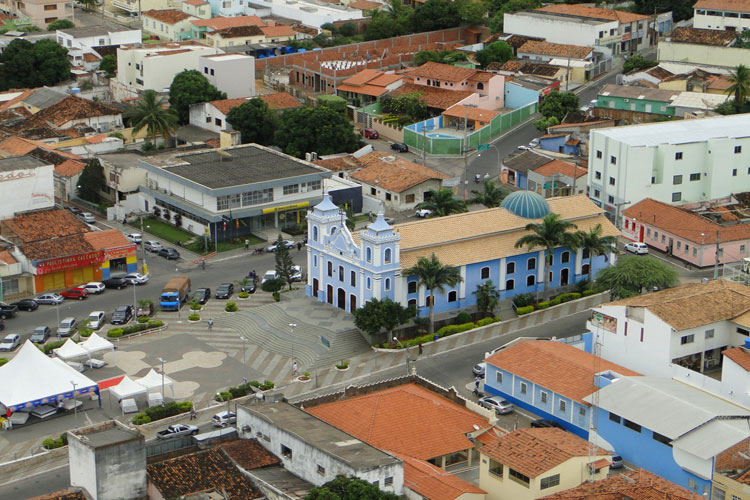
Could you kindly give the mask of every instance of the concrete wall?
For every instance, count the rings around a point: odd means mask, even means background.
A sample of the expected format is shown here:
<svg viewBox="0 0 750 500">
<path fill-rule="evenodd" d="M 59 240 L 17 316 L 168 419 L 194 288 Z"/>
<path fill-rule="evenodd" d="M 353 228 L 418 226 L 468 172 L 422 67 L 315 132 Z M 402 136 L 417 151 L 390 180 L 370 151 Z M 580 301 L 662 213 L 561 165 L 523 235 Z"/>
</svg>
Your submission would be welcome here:
<svg viewBox="0 0 750 500">
<path fill-rule="evenodd" d="M 256 95 L 255 82 L 255 58 L 244 54 L 228 54 L 217 57 L 200 57 L 198 64 L 199 69 L 209 81 L 221 91 L 225 92 L 229 99 L 248 97 Z"/>
<path fill-rule="evenodd" d="M 703 64 L 713 66 L 720 66 L 734 69 L 739 64 L 750 65 L 750 50 L 741 48 L 728 47 L 660 41 L 657 48 L 657 57 L 660 62 L 675 62 L 699 64 Z"/>
<path fill-rule="evenodd" d="M 564 17 L 547 18 L 513 14 L 505 14 L 503 28 L 504 32 L 509 33 L 534 37 L 543 37 L 550 43 L 569 44 L 583 46 L 594 46 L 599 39 L 599 32 L 604 31 L 607 36 L 611 29 L 618 30 L 618 21 L 604 21 L 598 24 L 588 24 L 572 21 L 567 23 Z"/>
<path fill-rule="evenodd" d="M 14 170 L 0 173 L 0 183 L 4 193 L 8 194 L 0 205 L 0 219 L 11 218 L 17 212 L 54 207 L 55 201 L 54 174 L 52 165 L 47 165 L 36 168 Z"/>
</svg>

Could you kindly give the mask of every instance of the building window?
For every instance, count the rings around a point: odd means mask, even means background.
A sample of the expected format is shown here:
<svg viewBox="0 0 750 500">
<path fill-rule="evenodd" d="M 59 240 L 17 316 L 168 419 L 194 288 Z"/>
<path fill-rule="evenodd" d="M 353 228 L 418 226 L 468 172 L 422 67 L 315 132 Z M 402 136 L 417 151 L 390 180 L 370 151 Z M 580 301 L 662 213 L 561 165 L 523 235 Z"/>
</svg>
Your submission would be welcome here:
<svg viewBox="0 0 750 500">
<path fill-rule="evenodd" d="M 732 172 L 732 176 L 737 176 L 737 169 L 733 169 Z"/>
<path fill-rule="evenodd" d="M 609 412 L 609 420 L 619 424 L 621 423 L 621 417 L 618 415 L 611 412 Z"/>
<path fill-rule="evenodd" d="M 745 244 L 741 244 L 743 245 L 740 245 L 740 250 L 739 248 L 740 254 L 745 254 L 746 252 L 746 248 Z"/>
<path fill-rule="evenodd" d="M 661 236 L 661 243 L 664 244 L 665 242 L 665 236 L 663 233 Z"/>
<path fill-rule="evenodd" d="M 640 342 L 643 342 L 644 338 L 644 329 L 645 328 L 641 327 L 640 336 Z"/>
<path fill-rule="evenodd" d="M 329 277 L 332 277 L 333 275 L 333 266 L 332 262 L 329 261 L 327 264 L 327 273 Z"/>
<path fill-rule="evenodd" d="M 514 288 L 514 280 L 512 279 L 506 281 L 506 290 L 513 290 Z"/>
<path fill-rule="evenodd" d="M 623 425 L 628 428 L 636 432 L 640 433 L 641 431 L 641 426 L 627 419 L 623 419 Z"/>
<path fill-rule="evenodd" d="M 725 500 L 726 498 L 726 492 L 714 486 L 712 496 L 712 500 Z"/>
<path fill-rule="evenodd" d="M 682 184 L 682 175 L 674 175 L 673 178 L 673 185 L 677 185 Z"/>
<path fill-rule="evenodd" d="M 610 177 L 609 180 L 609 185 L 610 185 L 614 186 L 615 184 L 615 179 L 614 177 Z"/>
<path fill-rule="evenodd" d="M 368 277 L 367 276 L 366 283 L 366 287 L 369 291 L 371 288 L 371 279 Z"/>
<path fill-rule="evenodd" d="M 417 306 L 417 300 L 415 299 L 410 299 L 407 304 L 410 307 L 414 306 L 412 307 L 416 308 Z"/>
<path fill-rule="evenodd" d="M 683 158 L 683 153 L 681 152 L 676 152 L 675 155 L 675 160 L 682 160 Z"/>
<path fill-rule="evenodd" d="M 318 257 L 319 256 L 315 255 L 313 257 L 313 267 L 317 267 L 318 263 Z"/>
<path fill-rule="evenodd" d="M 561 255 L 561 263 L 568 263 L 570 258 L 570 254 L 568 251 L 564 251 Z"/>
<path fill-rule="evenodd" d="M 594 191 L 594 196 L 595 198 L 599 198 L 600 196 L 600 190 L 596 189 Z"/>
<path fill-rule="evenodd" d="M 581 416 L 585 416 L 586 412 L 585 408 L 583 407 L 579 407 L 579 415 Z"/>
<path fill-rule="evenodd" d="M 289 195 L 294 194 L 299 192 L 299 184 L 290 184 L 292 185 L 287 185 L 283 186 L 283 194 L 285 195 Z"/>
<path fill-rule="evenodd" d="M 529 487 L 529 477 L 524 475 L 519 472 L 518 472 L 513 469 L 509 468 L 509 477 L 515 481 L 527 487 Z"/>
<path fill-rule="evenodd" d="M 355 271 L 351 271 L 350 274 L 350 285 L 352 286 L 356 286 L 356 273 Z"/>
<path fill-rule="evenodd" d="M 391 289 L 391 282 L 390 278 L 386 278 L 385 281 L 385 290 L 387 291 Z"/>
<path fill-rule="evenodd" d="M 613 204 L 615 200 L 614 201 L 614 196 L 610 195 L 608 197 L 608 202 L 611 204 Z"/>
<path fill-rule="evenodd" d="M 600 180 L 601 178 L 601 172 L 597 171 L 595 171 L 595 178 L 596 180 Z"/>
<path fill-rule="evenodd" d="M 371 263 L 372 261 L 372 251 L 370 247 L 367 247 L 366 250 L 366 262 Z"/>
<path fill-rule="evenodd" d="M 513 262 L 508 262 L 506 265 L 506 274 L 513 274 L 515 271 L 515 263 Z"/>
<path fill-rule="evenodd" d="M 672 201 L 675 202 L 681 201 L 681 192 L 674 192 L 676 193 L 672 193 Z"/>
<path fill-rule="evenodd" d="M 535 275 L 532 274 L 532 275 L 527 276 L 526 283 L 527 286 L 534 286 L 535 284 Z"/>
<path fill-rule="evenodd" d="M 317 473 L 322 476 L 325 475 L 325 468 L 319 464 L 317 464 Z"/>
<path fill-rule="evenodd" d="M 418 292 L 417 291 L 417 282 L 416 281 L 412 281 L 407 284 L 408 289 L 408 293 L 410 294 Z"/>
<path fill-rule="evenodd" d="M 602 152 L 601 150 L 597 150 L 596 153 L 596 157 L 597 159 L 601 159 L 602 157 Z"/>
<path fill-rule="evenodd" d="M 283 457 L 290 459 L 292 459 L 292 450 L 286 446 L 282 444 L 281 447 L 281 453 Z"/>
<path fill-rule="evenodd" d="M 559 403 L 559 410 L 562 412 L 566 412 L 566 401 L 562 400 L 560 400 Z"/>
<path fill-rule="evenodd" d="M 614 165 L 615 163 L 616 165 L 616 161 L 617 161 L 615 156 L 611 156 L 610 159 L 610 163 Z"/>
<path fill-rule="evenodd" d="M 452 291 L 448 293 L 448 302 L 456 302 L 457 300 L 457 293 L 456 291 Z"/>
<path fill-rule="evenodd" d="M 540 394 L 540 400 L 542 404 L 546 404 L 548 400 L 548 395 L 546 392 L 542 391 Z"/>
<path fill-rule="evenodd" d="M 215 118 L 215 125 L 220 126 L 222 126 L 222 120 L 218 118 Z"/>
<path fill-rule="evenodd" d="M 392 250 L 388 248 L 389 249 L 385 249 L 384 254 L 384 263 L 387 264 L 391 263 L 392 254 Z"/>
<path fill-rule="evenodd" d="M 405 196 L 405 202 L 408 203 L 414 203 L 415 201 L 415 194 L 408 194 L 406 195 Z"/>
<path fill-rule="evenodd" d="M 503 384 L 503 373 L 499 371 L 497 371 L 496 374 L 496 382 L 499 384 Z"/>
<path fill-rule="evenodd" d="M 371 188 L 370 191 L 371 191 L 371 195 L 374 196 L 377 194 L 377 193 L 375 188 Z"/>
<path fill-rule="evenodd" d="M 527 384 L 523 382 L 521 382 L 520 385 L 520 393 L 523 394 L 527 394 Z"/>
<path fill-rule="evenodd" d="M 527 270 L 532 270 L 536 268 L 536 258 L 529 258 L 527 262 Z"/>
<path fill-rule="evenodd" d="M 681 248 L 681 241 L 677 241 L 677 250 L 679 251 Z"/>
<path fill-rule="evenodd" d="M 393 477 L 391 476 L 389 476 L 384 479 L 384 486 L 389 486 L 393 484 Z"/>
<path fill-rule="evenodd" d="M 489 460 L 489 473 L 497 477 L 502 478 L 503 476 L 503 464 L 500 463 L 491 458 Z"/>
<path fill-rule="evenodd" d="M 694 174 L 690 174 L 689 180 L 692 181 L 700 181 L 701 175 L 700 173 L 692 173 Z"/>
<path fill-rule="evenodd" d="M 544 489 L 560 485 L 560 475 L 556 474 L 545 478 L 541 478 L 540 489 Z"/>
<path fill-rule="evenodd" d="M 490 276 L 490 268 L 488 267 L 482 267 L 480 273 L 480 278 L 483 279 L 488 279 Z"/>
<path fill-rule="evenodd" d="M 343 266 L 339 266 L 338 269 L 338 279 L 340 282 L 344 282 L 344 268 Z"/>
<path fill-rule="evenodd" d="M 742 146 L 735 146 L 734 149 L 734 153 L 737 154 L 741 153 L 742 149 Z"/>
<path fill-rule="evenodd" d="M 651 229 L 649 228 L 647 228 L 646 233 L 647 237 L 651 238 Z"/>
<path fill-rule="evenodd" d="M 318 228 L 317 226 L 313 226 L 313 241 L 317 242 L 318 240 Z"/>
<path fill-rule="evenodd" d="M 695 342 L 694 341 L 694 334 L 690 334 L 681 337 L 681 345 L 684 345 Z"/>
<path fill-rule="evenodd" d="M 391 201 L 392 197 L 391 193 L 387 192 L 385 194 L 385 198 L 387 201 Z"/>
<path fill-rule="evenodd" d="M 54 4 L 46 4 L 48 5 L 44 5 L 44 11 L 49 11 L 56 10 L 57 6 Z"/>
<path fill-rule="evenodd" d="M 671 443 L 671 439 L 666 436 L 660 434 L 656 432 L 652 432 L 652 439 L 656 441 L 666 445 L 670 447 L 672 447 Z"/>
</svg>

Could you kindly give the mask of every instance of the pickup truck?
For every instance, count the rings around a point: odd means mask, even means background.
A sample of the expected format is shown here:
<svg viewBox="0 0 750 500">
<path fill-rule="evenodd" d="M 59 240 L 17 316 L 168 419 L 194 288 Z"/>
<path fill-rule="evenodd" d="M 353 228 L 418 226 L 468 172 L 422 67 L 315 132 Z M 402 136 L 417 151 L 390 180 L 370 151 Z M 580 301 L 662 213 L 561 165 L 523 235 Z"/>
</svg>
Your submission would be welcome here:
<svg viewBox="0 0 750 500">
<path fill-rule="evenodd" d="M 4 302 L 0 302 L 0 319 L 6 319 L 11 318 L 15 316 L 18 310 L 18 305 L 8 304 Z"/>
<path fill-rule="evenodd" d="M 157 432 L 156 437 L 159 439 L 169 439 L 177 437 L 192 435 L 197 434 L 199 430 L 197 426 L 180 424 L 175 424 L 168 427 L 167 429 Z"/>
</svg>

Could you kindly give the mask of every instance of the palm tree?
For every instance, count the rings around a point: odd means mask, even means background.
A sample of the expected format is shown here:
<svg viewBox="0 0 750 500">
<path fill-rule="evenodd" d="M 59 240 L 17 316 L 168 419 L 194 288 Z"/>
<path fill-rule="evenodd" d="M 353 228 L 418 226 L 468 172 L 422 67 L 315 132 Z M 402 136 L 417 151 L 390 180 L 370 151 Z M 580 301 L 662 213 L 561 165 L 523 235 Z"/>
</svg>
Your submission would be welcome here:
<svg viewBox="0 0 750 500">
<path fill-rule="evenodd" d="M 531 233 L 526 234 L 517 240 L 515 244 L 515 248 L 526 246 L 530 251 L 536 247 L 541 247 L 545 248 L 545 259 L 544 282 L 543 297 L 546 297 L 549 284 L 549 277 L 554 249 L 560 246 L 565 246 L 573 250 L 577 250 L 580 245 L 577 233 L 568 232 L 572 229 L 577 229 L 577 225 L 561 219 L 558 214 L 551 213 L 544 217 L 541 223 L 533 223 L 529 224 L 524 228 Z"/>
<path fill-rule="evenodd" d="M 417 205 L 416 209 L 426 209 L 431 211 L 430 217 L 440 217 L 467 211 L 466 203 L 462 200 L 455 198 L 452 191 L 447 188 L 441 188 L 437 190 L 429 190 L 426 196 L 427 200 Z"/>
<path fill-rule="evenodd" d="M 494 208 L 499 206 L 502 201 L 508 194 L 508 189 L 497 184 L 493 181 L 489 180 L 484 180 L 483 193 L 472 189 L 471 193 L 475 196 L 471 200 L 471 202 L 481 204 L 488 208 Z"/>
<path fill-rule="evenodd" d="M 732 84 L 726 90 L 726 94 L 734 94 L 735 107 L 739 110 L 744 104 L 747 97 L 750 92 L 750 68 L 744 65 L 740 64 L 732 71 L 728 81 Z"/>
<path fill-rule="evenodd" d="M 579 243 L 579 247 L 589 251 L 589 258 L 588 281 L 591 282 L 593 274 L 593 268 L 592 261 L 594 255 L 603 255 L 609 252 L 616 251 L 616 246 L 617 238 L 613 236 L 602 236 L 603 229 L 601 224 L 598 224 L 587 232 L 583 231 L 576 232 Z"/>
<path fill-rule="evenodd" d="M 434 330 L 433 313 L 434 315 L 434 291 L 437 290 L 444 294 L 446 286 L 453 287 L 462 281 L 459 270 L 456 267 L 443 265 L 433 253 L 429 259 L 425 257 L 420 257 L 414 266 L 403 271 L 403 275 L 407 277 L 417 277 L 418 281 L 418 286 L 424 286 L 429 292 L 429 323 L 428 334 L 432 334 Z"/>
<path fill-rule="evenodd" d="M 483 317 L 493 314 L 500 298 L 500 292 L 491 280 L 477 285 L 476 290 L 472 293 L 476 296 L 478 312 L 482 314 Z"/>
<path fill-rule="evenodd" d="M 159 97 L 155 91 L 151 90 L 146 90 L 143 95 L 137 106 L 127 112 L 124 116 L 129 120 L 133 127 L 133 134 L 135 134 L 144 128 L 147 130 L 147 136 L 155 139 L 157 135 L 161 135 L 166 139 L 171 133 L 177 129 L 178 119 L 177 114 L 173 109 L 169 108 L 165 109 L 165 100 Z"/>
</svg>

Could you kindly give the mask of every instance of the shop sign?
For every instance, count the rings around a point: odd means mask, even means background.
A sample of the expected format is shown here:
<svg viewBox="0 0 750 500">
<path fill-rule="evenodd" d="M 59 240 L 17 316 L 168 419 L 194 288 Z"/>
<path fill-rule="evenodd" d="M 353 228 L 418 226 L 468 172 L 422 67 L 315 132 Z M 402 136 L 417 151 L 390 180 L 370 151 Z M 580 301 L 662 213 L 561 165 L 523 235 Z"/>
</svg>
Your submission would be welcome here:
<svg viewBox="0 0 750 500">
<path fill-rule="evenodd" d="M 36 272 L 37 275 L 41 275 L 59 271 L 84 267 L 93 264 L 97 264 L 102 262 L 103 252 L 98 251 L 81 254 L 35 262 Z"/>
<path fill-rule="evenodd" d="M 132 255 L 135 255 L 136 251 L 136 244 L 132 244 L 122 247 L 118 247 L 104 250 L 104 255 L 103 260 L 108 261 L 116 259 L 125 258 Z"/>
<path fill-rule="evenodd" d="M 35 176 L 35 172 L 31 170 L 22 172 L 20 171 L 6 173 L 4 174 L 0 174 L 0 182 L 4 182 L 23 179 L 26 178 L 30 178 Z"/>
<path fill-rule="evenodd" d="M 298 203 L 280 206 L 263 209 L 261 213 L 266 214 L 303 208 L 304 208 L 309 206 L 309 202 L 302 202 Z"/>
<path fill-rule="evenodd" d="M 609 316 L 599 312 L 593 312 L 591 322 L 593 326 L 599 327 L 603 329 L 612 333 L 617 333 L 617 322 L 616 318 Z"/>
</svg>

